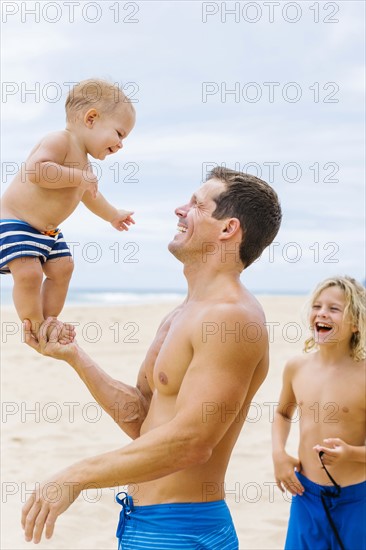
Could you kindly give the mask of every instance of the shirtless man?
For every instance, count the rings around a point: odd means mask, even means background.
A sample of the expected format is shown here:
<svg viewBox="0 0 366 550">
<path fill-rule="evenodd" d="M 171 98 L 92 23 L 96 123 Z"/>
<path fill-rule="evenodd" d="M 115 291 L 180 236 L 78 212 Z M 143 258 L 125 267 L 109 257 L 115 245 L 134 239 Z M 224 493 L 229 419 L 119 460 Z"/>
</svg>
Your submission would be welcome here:
<svg viewBox="0 0 366 550">
<path fill-rule="evenodd" d="M 188 285 L 188 295 L 184 302 L 164 319 L 140 369 L 136 387 L 131 387 L 109 377 L 74 343 L 62 346 L 41 334 L 39 342 L 28 332 L 27 343 L 42 354 L 65 360 L 73 367 L 100 405 L 114 418 L 116 402 L 133 404 L 136 411 L 134 419 L 122 412 L 117 423 L 134 441 L 125 447 L 73 464 L 47 481 L 56 483 L 61 496 L 55 503 L 49 489 L 47 501 L 42 494 L 42 484 L 23 507 L 22 521 L 26 540 L 39 542 L 44 529 L 47 538 L 51 537 L 57 517 L 64 512 L 90 482 L 101 488 L 138 483 L 139 502 L 136 507 L 128 495 L 120 499 L 122 511 L 117 534 L 120 548 L 138 550 L 154 547 L 161 549 L 238 549 L 238 540 L 222 492 L 227 467 L 232 450 L 241 430 L 250 402 L 266 376 L 268 368 L 268 340 L 262 308 L 240 282 L 240 272 L 252 263 L 273 240 L 280 226 L 281 212 L 276 193 L 269 185 L 255 177 L 219 167 L 213 171 L 187 204 L 176 209 L 179 232 L 169 244 L 169 250 L 183 263 Z M 207 483 L 221 490 L 206 495 Z"/>
</svg>

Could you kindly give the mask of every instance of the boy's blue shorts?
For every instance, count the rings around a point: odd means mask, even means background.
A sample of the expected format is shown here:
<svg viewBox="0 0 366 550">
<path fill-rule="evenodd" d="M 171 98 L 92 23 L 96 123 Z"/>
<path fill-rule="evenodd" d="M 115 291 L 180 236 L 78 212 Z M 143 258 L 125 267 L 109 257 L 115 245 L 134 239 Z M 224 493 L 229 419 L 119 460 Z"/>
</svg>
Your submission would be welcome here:
<svg viewBox="0 0 366 550">
<path fill-rule="evenodd" d="M 299 473 L 295 473 L 305 490 L 302 496 L 293 496 L 292 501 L 285 550 L 339 550 L 340 546 L 332 529 L 321 500 L 321 493 L 326 493 L 325 500 L 330 515 L 346 550 L 366 550 L 366 481 L 358 484 L 342 487 L 338 497 L 336 487 L 318 485 Z"/>
<path fill-rule="evenodd" d="M 49 260 L 72 255 L 69 248 L 60 230 L 43 233 L 39 231 L 26 222 L 15 219 L 0 219 L 0 273 L 7 274 L 10 270 L 7 264 L 14 259 L 24 257 L 31 257 L 38 258 L 43 263 Z"/>
<path fill-rule="evenodd" d="M 134 506 L 132 498 L 125 493 L 119 493 L 116 498 L 117 502 L 122 505 L 119 524 L 117 530 L 118 550 L 238 550 L 238 540 L 229 510 L 224 500 L 211 502 L 162 504 L 143 506 Z"/>
</svg>

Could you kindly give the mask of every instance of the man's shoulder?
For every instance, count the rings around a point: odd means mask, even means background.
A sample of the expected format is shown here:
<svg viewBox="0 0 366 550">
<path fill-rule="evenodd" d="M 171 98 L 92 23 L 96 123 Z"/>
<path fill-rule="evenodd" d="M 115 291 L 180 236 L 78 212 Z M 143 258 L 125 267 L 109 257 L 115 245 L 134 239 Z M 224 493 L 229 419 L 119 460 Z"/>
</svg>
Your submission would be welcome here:
<svg viewBox="0 0 366 550">
<path fill-rule="evenodd" d="M 231 320 L 239 322 L 245 322 L 260 323 L 264 326 L 265 320 L 264 312 L 258 301 L 250 294 L 248 298 L 234 299 L 230 298 L 218 301 L 210 301 L 202 304 L 200 308 L 200 317 L 208 317 L 216 319 L 217 321 L 224 320 Z"/>
<path fill-rule="evenodd" d="M 268 337 L 263 313 L 260 307 L 254 309 L 243 302 L 233 302 L 229 300 L 218 303 L 208 303 L 201 307 L 198 314 L 191 319 L 189 331 L 192 345 L 195 350 L 203 348 L 207 351 L 211 349 L 211 353 L 224 353 L 233 358 L 237 357 L 242 362 L 244 356 L 248 362 L 251 356 L 255 364 L 267 353 L 268 345 Z"/>
</svg>

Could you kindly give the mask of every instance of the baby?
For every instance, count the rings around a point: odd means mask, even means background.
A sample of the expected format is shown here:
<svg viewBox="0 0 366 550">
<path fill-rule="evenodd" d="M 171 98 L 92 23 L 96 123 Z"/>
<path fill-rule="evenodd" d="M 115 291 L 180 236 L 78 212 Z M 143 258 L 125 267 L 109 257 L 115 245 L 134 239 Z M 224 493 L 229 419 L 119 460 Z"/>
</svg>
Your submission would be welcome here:
<svg viewBox="0 0 366 550">
<path fill-rule="evenodd" d="M 60 224 L 75 210 L 80 201 L 94 214 L 111 223 L 117 231 L 128 230 L 129 225 L 134 223 L 133 212 L 114 208 L 98 190 L 98 183 L 88 159 L 88 154 L 99 161 L 123 148 L 123 141 L 133 129 L 135 122 L 135 111 L 131 103 L 118 86 L 102 80 L 85 80 L 76 85 L 70 92 L 66 101 L 67 129 L 49 134 L 36 145 L 3 195 L 1 200 L 0 273 L 11 273 L 14 279 L 13 298 L 15 307 L 21 320 L 30 319 L 32 333 L 36 338 L 45 319 L 51 316 L 57 318 L 64 305 L 73 269 L 73 262 L 70 251 L 59 228 Z M 72 325 L 60 324 L 59 341 L 65 344 L 73 340 L 74 333 Z"/>
</svg>

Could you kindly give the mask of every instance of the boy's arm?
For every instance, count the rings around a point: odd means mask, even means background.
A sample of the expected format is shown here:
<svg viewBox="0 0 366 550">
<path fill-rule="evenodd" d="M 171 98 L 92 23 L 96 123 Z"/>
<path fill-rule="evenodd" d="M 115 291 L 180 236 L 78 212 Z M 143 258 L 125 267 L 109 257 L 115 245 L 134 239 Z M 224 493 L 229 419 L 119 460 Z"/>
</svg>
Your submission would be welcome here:
<svg viewBox="0 0 366 550">
<path fill-rule="evenodd" d="M 108 202 L 102 194 L 98 191 L 95 200 L 89 193 L 85 193 L 81 199 L 85 206 L 93 213 L 104 220 L 110 222 L 112 226 L 119 230 L 128 230 L 128 226 L 132 223 L 135 223 L 132 217 L 133 212 L 119 209 L 116 208 Z"/>
<path fill-rule="evenodd" d="M 62 132 L 47 135 L 32 152 L 26 161 L 25 166 L 22 170 L 22 177 L 26 178 L 32 183 L 40 187 L 50 189 L 55 189 L 79 187 L 84 190 L 88 190 L 94 195 L 97 190 L 97 178 L 87 166 L 79 166 L 75 164 L 68 166 L 64 164 L 69 150 L 69 142 L 68 137 Z"/>
<path fill-rule="evenodd" d="M 278 487 L 283 493 L 286 488 L 292 495 L 302 494 L 304 489 L 294 473 L 294 469 L 301 471 L 301 465 L 299 460 L 287 454 L 285 448 L 291 426 L 291 419 L 297 407 L 296 398 L 292 386 L 292 381 L 294 370 L 296 367 L 296 362 L 292 361 L 285 366 L 283 377 L 283 385 L 278 405 L 275 412 L 272 430 L 272 454 L 274 465 L 276 482 Z"/>
</svg>

